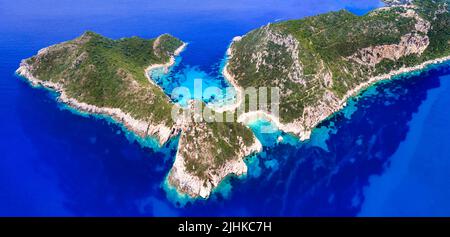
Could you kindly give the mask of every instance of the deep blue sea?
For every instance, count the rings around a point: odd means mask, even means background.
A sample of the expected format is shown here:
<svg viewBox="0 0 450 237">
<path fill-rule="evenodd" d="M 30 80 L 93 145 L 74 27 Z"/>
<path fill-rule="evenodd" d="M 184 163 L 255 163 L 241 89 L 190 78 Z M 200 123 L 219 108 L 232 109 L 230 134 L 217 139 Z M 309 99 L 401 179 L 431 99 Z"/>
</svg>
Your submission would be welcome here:
<svg viewBox="0 0 450 237">
<path fill-rule="evenodd" d="M 33 88 L 13 74 L 21 59 L 32 56 L 43 47 L 77 37 L 86 30 L 92 30 L 112 38 L 135 36 L 151 38 L 163 33 L 170 33 L 189 43 L 168 76 L 171 81 L 164 89 L 168 90 L 176 85 L 190 85 L 193 78 L 202 78 L 206 84 L 221 87 L 227 86 L 219 74 L 231 38 L 270 22 L 303 17 L 345 8 L 360 15 L 382 5 L 376 0 L 274 1 L 241 0 L 223 1 L 204 0 L 146 1 L 140 0 L 114 1 L 50 1 L 0 0 L 0 216 L 261 216 L 403 216 L 420 215 L 429 216 L 450 215 L 450 94 L 450 63 L 431 67 L 421 72 L 404 75 L 369 88 L 349 102 L 347 107 L 322 123 L 314 132 L 310 141 L 300 143 L 293 137 L 280 133 L 268 135 L 259 133 L 259 128 L 266 122 L 260 121 L 251 126 L 264 145 L 264 152 L 246 159 L 249 169 L 247 176 L 226 178 L 210 199 L 187 202 L 178 198 L 163 182 L 172 164 L 178 140 L 173 140 L 162 148 L 152 148 L 136 141 L 133 135 L 106 119 L 77 115 L 55 101 L 57 95 L 46 90 Z M 275 141 L 278 136 L 284 136 L 282 144 Z"/>
</svg>

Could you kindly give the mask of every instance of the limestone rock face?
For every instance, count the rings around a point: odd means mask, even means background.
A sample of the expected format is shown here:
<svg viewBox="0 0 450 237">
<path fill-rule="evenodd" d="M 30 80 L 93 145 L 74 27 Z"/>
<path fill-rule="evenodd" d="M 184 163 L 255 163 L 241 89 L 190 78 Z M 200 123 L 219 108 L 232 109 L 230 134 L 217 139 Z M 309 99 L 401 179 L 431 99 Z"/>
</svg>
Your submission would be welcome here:
<svg viewBox="0 0 450 237">
<path fill-rule="evenodd" d="M 415 19 L 414 31 L 403 36 L 398 44 L 380 45 L 361 49 L 356 53 L 348 58 L 361 64 L 374 67 L 384 59 L 388 59 L 394 61 L 406 56 L 414 54 L 420 56 L 427 48 L 430 42 L 430 40 L 427 34 L 432 24 L 420 17 L 414 10 L 407 6 L 405 6 L 406 12 L 400 15 L 406 17 Z"/>
<path fill-rule="evenodd" d="M 421 55 L 428 46 L 430 42 L 428 36 L 415 33 L 411 33 L 403 36 L 398 44 L 385 45 L 377 46 L 373 46 L 359 50 L 356 54 L 350 57 L 349 58 L 361 64 L 369 66 L 375 66 L 383 60 L 387 59 L 395 61 L 402 57 L 407 56 L 412 54 Z"/>
<path fill-rule="evenodd" d="M 401 5 L 410 4 L 414 1 L 412 0 L 384 0 L 383 2 L 388 6 L 394 6 Z"/>
</svg>

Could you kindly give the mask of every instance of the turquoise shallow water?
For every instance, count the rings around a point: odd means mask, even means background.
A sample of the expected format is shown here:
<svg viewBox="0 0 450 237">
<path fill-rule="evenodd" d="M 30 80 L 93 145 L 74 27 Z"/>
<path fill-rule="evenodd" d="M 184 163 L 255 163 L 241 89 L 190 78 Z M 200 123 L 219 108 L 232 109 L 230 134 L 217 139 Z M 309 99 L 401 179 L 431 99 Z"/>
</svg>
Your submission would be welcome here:
<svg viewBox="0 0 450 237">
<path fill-rule="evenodd" d="M 250 125 L 265 146 L 262 153 L 245 159 L 250 171 L 244 177 L 228 177 L 208 200 L 190 200 L 181 198 L 164 183 L 176 152 L 177 138 L 160 148 L 155 147 L 152 140 L 137 141 L 135 136 L 113 122 L 100 116 L 80 116 L 55 101 L 55 94 L 42 89 L 34 89 L 13 74 L 20 60 L 36 53 L 40 48 L 75 37 L 89 29 L 113 38 L 137 35 L 149 38 L 168 32 L 190 43 L 164 81 L 165 92 L 181 84 L 194 89 L 192 82 L 197 77 L 204 79 L 204 83 L 222 88 L 226 86 L 220 75 L 228 45 L 234 36 L 244 34 L 252 29 L 276 20 L 302 17 L 344 8 L 360 14 L 381 5 L 378 1 L 301 1 L 265 2 L 248 0 L 227 2 L 211 1 L 197 1 L 189 7 L 182 1 L 139 1 L 121 4 L 117 1 L 78 1 L 76 5 L 70 1 L 18 1 L 3 3 L 1 8 L 0 41 L 0 215 L 27 216 L 230 216 L 339 216 L 370 215 L 444 215 L 450 213 L 448 198 L 448 135 L 450 130 L 448 112 L 448 64 L 371 87 L 350 101 L 348 106 L 321 124 L 314 130 L 310 141 L 300 143 L 293 137 L 283 133 L 263 134 L 260 130 L 268 122 L 258 121 Z"/>
<path fill-rule="evenodd" d="M 168 68 L 164 67 L 156 68 L 150 71 L 149 75 L 152 80 L 158 84 L 173 101 L 183 106 L 187 106 L 187 102 L 191 99 L 201 100 L 207 103 L 218 105 L 232 104 L 235 100 L 235 96 L 236 92 L 230 83 L 226 80 L 222 74 L 223 69 L 227 61 L 227 57 L 225 55 L 218 65 L 213 66 L 213 72 L 209 73 L 200 69 L 200 67 L 187 65 L 183 64 L 183 56 L 180 55 L 175 58 L 175 63 Z M 227 89 L 231 89 L 231 93 Z"/>
</svg>

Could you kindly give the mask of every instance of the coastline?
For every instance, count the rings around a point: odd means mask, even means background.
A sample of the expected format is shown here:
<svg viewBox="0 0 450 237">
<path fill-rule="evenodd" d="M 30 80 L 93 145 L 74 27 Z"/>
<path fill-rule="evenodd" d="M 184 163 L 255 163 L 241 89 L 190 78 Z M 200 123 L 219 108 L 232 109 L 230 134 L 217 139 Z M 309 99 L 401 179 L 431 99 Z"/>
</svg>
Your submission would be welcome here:
<svg viewBox="0 0 450 237">
<path fill-rule="evenodd" d="M 238 41 L 243 37 L 239 36 L 237 36 L 233 38 L 231 43 L 226 52 L 227 56 L 227 61 L 222 70 L 222 74 L 225 79 L 231 84 L 236 92 L 236 100 L 233 104 L 218 106 L 208 106 L 211 108 L 215 111 L 221 113 L 228 111 L 237 109 L 241 104 L 242 102 L 243 89 L 240 87 L 234 78 L 228 70 L 228 66 L 229 64 L 228 60 L 233 57 L 231 46 L 234 42 Z"/>
<path fill-rule="evenodd" d="M 30 65 L 25 62 L 25 60 L 22 60 L 19 67 L 16 71 L 16 73 L 24 78 L 34 87 L 41 86 L 56 92 L 60 94 L 59 95 L 57 100 L 75 110 L 94 115 L 100 115 L 109 116 L 114 121 L 119 124 L 121 124 L 127 129 L 134 133 L 141 138 L 151 137 L 155 137 L 160 147 L 166 143 L 171 138 L 177 134 L 172 132 L 173 127 L 169 127 L 162 123 L 156 124 L 133 118 L 129 113 L 125 113 L 120 108 L 100 107 L 82 102 L 81 102 L 73 98 L 69 98 L 62 85 L 48 81 L 41 80 L 33 76 L 30 70 Z M 150 83 L 154 83 L 155 84 L 148 74 L 148 70 L 160 67 L 169 67 L 173 65 L 175 61 L 175 57 L 181 53 L 187 44 L 183 43 L 174 53 L 171 57 L 168 63 L 151 65 L 145 70 L 145 74 Z M 38 51 L 38 54 L 44 53 L 48 48 L 44 48 Z"/>
<path fill-rule="evenodd" d="M 273 123 L 279 129 L 284 132 L 293 134 L 299 137 L 300 142 L 310 139 L 312 131 L 319 123 L 325 120 L 346 106 L 349 99 L 357 95 L 367 88 L 381 81 L 391 80 L 393 77 L 412 72 L 422 70 L 431 65 L 440 64 L 450 60 L 450 56 L 443 57 L 426 61 L 418 65 L 410 67 L 403 67 L 397 70 L 381 75 L 369 78 L 368 80 L 358 85 L 346 93 L 339 101 L 337 107 L 331 108 L 330 113 L 324 115 L 316 120 L 310 129 L 305 129 L 300 118 L 295 121 L 290 123 L 282 123 L 279 118 L 262 110 L 250 111 L 239 115 L 238 122 L 245 124 L 261 119 L 266 119 Z M 223 70 L 223 74 L 226 80 L 228 80 L 237 92 L 237 97 L 236 102 L 232 105 L 224 106 L 215 110 L 219 112 L 224 112 L 228 110 L 233 110 L 239 107 L 242 102 L 242 96 L 241 94 L 243 90 L 237 83 L 235 79 L 227 69 L 228 61 Z M 227 51 L 230 59 L 232 56 L 232 43 L 240 39 L 242 37 L 235 37 Z"/>
</svg>

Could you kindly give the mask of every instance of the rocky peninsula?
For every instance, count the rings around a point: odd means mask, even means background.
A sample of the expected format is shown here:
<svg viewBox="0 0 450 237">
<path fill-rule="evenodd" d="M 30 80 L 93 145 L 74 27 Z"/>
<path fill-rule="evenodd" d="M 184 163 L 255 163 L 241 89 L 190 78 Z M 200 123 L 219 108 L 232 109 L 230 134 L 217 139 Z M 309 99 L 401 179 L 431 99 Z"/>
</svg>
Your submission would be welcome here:
<svg viewBox="0 0 450 237">
<path fill-rule="evenodd" d="M 345 10 L 295 20 L 273 23 L 252 31 L 234 41 L 228 51 L 232 55 L 226 67 L 226 77 L 239 88 L 254 87 L 276 87 L 280 89 L 280 111 L 278 117 L 260 110 L 248 111 L 239 117 L 242 122 L 252 121 L 258 118 L 264 118 L 272 121 L 283 131 L 297 135 L 302 140 L 309 139 L 312 130 L 322 121 L 343 107 L 348 99 L 367 87 L 379 81 L 389 79 L 396 75 L 422 69 L 427 65 L 449 60 L 450 46 L 449 24 L 450 20 L 449 5 L 447 1 L 434 1 L 385 1 L 387 6 L 372 11 L 360 17 Z"/>
</svg>

